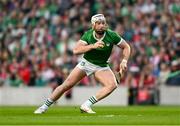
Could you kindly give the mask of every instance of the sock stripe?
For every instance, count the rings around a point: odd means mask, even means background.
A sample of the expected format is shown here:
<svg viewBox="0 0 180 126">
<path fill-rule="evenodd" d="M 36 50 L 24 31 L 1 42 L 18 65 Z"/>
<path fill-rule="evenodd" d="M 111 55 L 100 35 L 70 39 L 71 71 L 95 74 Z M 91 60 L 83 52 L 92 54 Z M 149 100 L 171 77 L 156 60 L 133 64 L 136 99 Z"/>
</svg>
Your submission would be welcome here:
<svg viewBox="0 0 180 126">
<path fill-rule="evenodd" d="M 94 97 L 91 98 L 95 100 L 94 101 L 98 102 L 97 101 L 95 97 Z"/>
<path fill-rule="evenodd" d="M 45 104 L 49 106 L 50 105 L 52 104 L 45 102 Z"/>
<path fill-rule="evenodd" d="M 90 98 L 81 105 L 84 105 L 90 107 L 94 104 L 98 102 L 98 101 L 95 96 L 90 96 L 92 97 L 88 97 Z"/>
<path fill-rule="evenodd" d="M 94 103 L 90 98 L 89 100 L 93 105 Z"/>
<path fill-rule="evenodd" d="M 46 105 L 49 106 L 53 103 L 54 102 L 52 102 L 47 99 L 45 102 Z"/>
<path fill-rule="evenodd" d="M 50 106 L 52 104 L 46 103 L 44 103 L 48 106 Z"/>
<path fill-rule="evenodd" d="M 46 101 L 49 103 L 54 103 L 48 100 Z"/>
<path fill-rule="evenodd" d="M 44 104 L 47 105 L 49 108 L 50 105 L 46 103 Z"/>
<path fill-rule="evenodd" d="M 90 99 L 93 101 L 94 104 L 96 102 L 93 98 L 92 96 Z"/>
<path fill-rule="evenodd" d="M 92 104 L 96 103 L 97 101 L 94 97 L 90 97 L 89 100 Z"/>
</svg>

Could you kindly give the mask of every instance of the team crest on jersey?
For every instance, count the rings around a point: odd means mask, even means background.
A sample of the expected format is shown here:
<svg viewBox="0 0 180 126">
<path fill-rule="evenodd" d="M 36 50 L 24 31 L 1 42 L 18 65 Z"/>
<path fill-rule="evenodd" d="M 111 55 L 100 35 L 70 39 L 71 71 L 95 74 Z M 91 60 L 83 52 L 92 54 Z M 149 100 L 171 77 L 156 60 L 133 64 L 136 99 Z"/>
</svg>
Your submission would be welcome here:
<svg viewBox="0 0 180 126">
<path fill-rule="evenodd" d="M 81 62 L 81 64 L 79 65 L 84 66 L 85 64 L 85 62 Z"/>
<path fill-rule="evenodd" d="M 110 43 L 106 43 L 106 46 L 110 46 Z"/>
</svg>

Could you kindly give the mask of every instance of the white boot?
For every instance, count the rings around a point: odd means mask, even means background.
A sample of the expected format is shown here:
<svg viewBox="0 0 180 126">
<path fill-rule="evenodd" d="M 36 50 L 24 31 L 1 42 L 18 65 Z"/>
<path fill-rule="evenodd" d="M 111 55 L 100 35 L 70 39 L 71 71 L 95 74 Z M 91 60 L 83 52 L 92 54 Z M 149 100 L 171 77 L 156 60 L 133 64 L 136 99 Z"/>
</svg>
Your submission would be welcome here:
<svg viewBox="0 0 180 126">
<path fill-rule="evenodd" d="M 95 112 L 91 109 L 92 108 L 87 106 L 87 105 L 81 105 L 80 109 L 82 113 L 84 113 L 95 114 L 97 112 Z"/>
<path fill-rule="evenodd" d="M 46 112 L 48 110 L 46 109 L 45 108 L 41 106 L 42 107 L 39 107 L 36 111 L 35 109 L 34 114 L 42 114 Z"/>
</svg>

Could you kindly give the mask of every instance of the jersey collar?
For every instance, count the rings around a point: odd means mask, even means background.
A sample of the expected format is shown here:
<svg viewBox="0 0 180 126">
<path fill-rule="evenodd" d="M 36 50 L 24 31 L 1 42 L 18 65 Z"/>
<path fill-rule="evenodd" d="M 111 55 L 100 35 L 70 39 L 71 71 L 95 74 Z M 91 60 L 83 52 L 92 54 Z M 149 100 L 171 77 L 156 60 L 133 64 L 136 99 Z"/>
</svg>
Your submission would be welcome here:
<svg viewBox="0 0 180 126">
<path fill-rule="evenodd" d="M 106 34 L 106 33 L 105 31 L 103 37 L 99 38 L 101 39 L 96 38 L 95 33 L 95 31 L 93 31 L 93 37 L 98 41 L 102 41 L 104 38 Z"/>
</svg>

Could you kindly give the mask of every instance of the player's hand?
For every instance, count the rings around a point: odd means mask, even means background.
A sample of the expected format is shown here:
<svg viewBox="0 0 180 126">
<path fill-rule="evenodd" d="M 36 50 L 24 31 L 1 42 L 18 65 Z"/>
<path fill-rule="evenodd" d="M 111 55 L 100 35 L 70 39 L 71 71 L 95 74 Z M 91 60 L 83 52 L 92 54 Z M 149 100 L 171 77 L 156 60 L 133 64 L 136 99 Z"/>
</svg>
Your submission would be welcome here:
<svg viewBox="0 0 180 126">
<path fill-rule="evenodd" d="M 119 71 L 122 76 L 124 73 L 127 69 L 127 60 L 123 59 L 121 63 L 120 64 L 120 71 Z"/>
<path fill-rule="evenodd" d="M 105 47 L 104 46 L 104 42 L 100 41 L 98 41 L 93 45 L 94 49 L 101 48 Z"/>
</svg>

